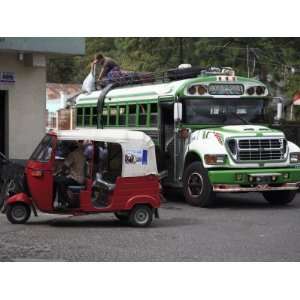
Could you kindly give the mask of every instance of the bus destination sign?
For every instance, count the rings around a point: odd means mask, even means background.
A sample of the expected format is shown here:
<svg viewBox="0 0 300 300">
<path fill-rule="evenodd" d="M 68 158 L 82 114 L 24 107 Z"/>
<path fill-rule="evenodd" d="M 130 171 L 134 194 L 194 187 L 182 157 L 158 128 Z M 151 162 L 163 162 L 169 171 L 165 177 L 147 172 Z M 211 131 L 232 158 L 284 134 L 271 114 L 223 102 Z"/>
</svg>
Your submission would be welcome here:
<svg viewBox="0 0 300 300">
<path fill-rule="evenodd" d="M 210 84 L 208 88 L 208 91 L 210 95 L 243 95 L 244 93 L 244 86 L 241 84 Z"/>
</svg>

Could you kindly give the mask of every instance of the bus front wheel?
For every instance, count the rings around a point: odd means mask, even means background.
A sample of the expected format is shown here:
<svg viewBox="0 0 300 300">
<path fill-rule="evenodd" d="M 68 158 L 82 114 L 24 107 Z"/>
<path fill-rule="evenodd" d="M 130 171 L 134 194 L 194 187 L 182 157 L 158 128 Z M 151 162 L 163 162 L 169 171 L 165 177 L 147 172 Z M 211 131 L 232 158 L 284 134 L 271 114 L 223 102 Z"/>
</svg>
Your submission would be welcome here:
<svg viewBox="0 0 300 300">
<path fill-rule="evenodd" d="M 292 202 L 294 199 L 297 193 L 297 191 L 291 191 L 288 190 L 284 191 L 272 191 L 264 192 L 262 193 L 264 198 L 271 204 L 280 206 L 281 205 L 286 205 Z"/>
<path fill-rule="evenodd" d="M 213 191 L 212 186 L 209 180 L 208 173 L 207 171 L 199 161 L 197 161 L 192 163 L 185 169 L 183 177 L 183 181 L 184 195 L 186 201 L 190 204 L 194 206 L 206 207 L 210 207 L 214 204 L 215 200 L 215 194 Z"/>
</svg>

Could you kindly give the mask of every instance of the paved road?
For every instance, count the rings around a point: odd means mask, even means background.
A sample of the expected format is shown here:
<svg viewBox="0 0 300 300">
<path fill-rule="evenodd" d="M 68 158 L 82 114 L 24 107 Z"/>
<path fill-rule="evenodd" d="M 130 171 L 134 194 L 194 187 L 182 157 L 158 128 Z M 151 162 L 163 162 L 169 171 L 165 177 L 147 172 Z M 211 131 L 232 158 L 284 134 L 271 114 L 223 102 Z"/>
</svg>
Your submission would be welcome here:
<svg viewBox="0 0 300 300">
<path fill-rule="evenodd" d="M 284 208 L 272 207 L 267 204 L 259 194 L 229 195 L 219 197 L 217 206 L 212 209 L 202 209 L 189 206 L 173 195 L 161 210 L 161 219 L 155 221 L 151 228 L 139 229 L 128 227 L 120 224 L 113 215 L 107 214 L 77 217 L 54 216 L 42 214 L 37 218 L 32 217 L 27 225 L 12 225 L 8 223 L 4 215 L 0 215 L 0 261 L 138 261 L 300 261 L 300 193 L 292 204 Z"/>
</svg>

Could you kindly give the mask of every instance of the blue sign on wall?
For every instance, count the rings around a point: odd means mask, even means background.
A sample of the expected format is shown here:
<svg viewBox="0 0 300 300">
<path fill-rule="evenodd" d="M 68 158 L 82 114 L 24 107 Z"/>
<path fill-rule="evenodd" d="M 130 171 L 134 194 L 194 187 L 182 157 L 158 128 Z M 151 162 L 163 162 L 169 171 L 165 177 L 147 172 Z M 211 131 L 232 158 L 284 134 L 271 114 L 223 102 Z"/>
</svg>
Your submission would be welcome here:
<svg viewBox="0 0 300 300">
<path fill-rule="evenodd" d="M 0 72 L 0 83 L 15 83 L 16 81 L 16 77 L 14 72 Z"/>
</svg>

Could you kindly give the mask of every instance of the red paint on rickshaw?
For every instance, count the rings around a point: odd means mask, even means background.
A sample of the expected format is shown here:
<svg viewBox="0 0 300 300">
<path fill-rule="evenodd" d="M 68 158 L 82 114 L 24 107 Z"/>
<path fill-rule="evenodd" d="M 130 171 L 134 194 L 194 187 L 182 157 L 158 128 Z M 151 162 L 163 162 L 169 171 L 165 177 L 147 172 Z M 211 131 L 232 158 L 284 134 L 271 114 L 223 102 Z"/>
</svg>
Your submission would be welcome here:
<svg viewBox="0 0 300 300">
<path fill-rule="evenodd" d="M 159 179 L 157 174 L 145 174 L 142 176 L 117 176 L 114 189 L 107 194 L 106 205 L 104 206 L 95 205 L 95 201 L 93 201 L 93 189 L 94 177 L 86 178 L 84 186 L 79 193 L 79 201 L 77 207 L 68 208 L 59 211 L 54 208 L 54 180 L 55 152 L 58 138 L 56 134 L 51 133 L 46 136 L 51 137 L 49 144 L 49 148 L 52 152 L 46 161 L 31 158 L 28 162 L 25 169 L 27 191 L 22 192 L 7 199 L 5 203 L 6 211 L 11 211 L 14 206 L 18 206 L 20 216 L 25 205 L 27 210 L 33 206 L 39 210 L 46 213 L 75 215 L 114 212 L 118 218 L 123 221 L 127 221 L 133 225 L 138 226 L 148 226 L 152 221 L 152 217 L 158 215 L 157 210 L 160 206 L 160 186 Z M 25 223 L 29 218 L 24 218 L 25 222 L 21 218 L 12 222 L 14 215 L 7 218 L 13 223 Z M 90 160 L 89 166 L 92 171 L 95 166 L 94 161 Z M 149 221 L 144 222 L 143 219 L 148 214 Z M 124 150 L 122 154 L 124 162 Z M 151 147 L 147 150 L 152 151 Z"/>
</svg>

